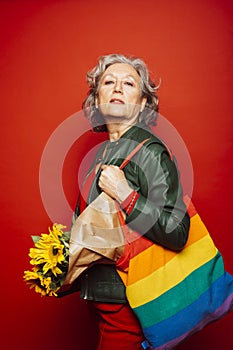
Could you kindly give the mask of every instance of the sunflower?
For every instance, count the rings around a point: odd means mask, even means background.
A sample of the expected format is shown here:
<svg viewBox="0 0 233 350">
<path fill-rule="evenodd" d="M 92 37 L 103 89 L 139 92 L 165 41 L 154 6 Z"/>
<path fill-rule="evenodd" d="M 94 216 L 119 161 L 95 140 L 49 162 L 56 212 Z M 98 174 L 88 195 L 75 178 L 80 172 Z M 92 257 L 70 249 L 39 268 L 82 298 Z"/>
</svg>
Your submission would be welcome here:
<svg viewBox="0 0 233 350">
<path fill-rule="evenodd" d="M 27 284 L 29 284 L 30 288 L 30 289 L 35 288 L 35 292 L 38 293 L 39 293 L 43 296 L 47 295 L 46 294 L 46 290 L 43 287 L 43 276 L 37 272 L 38 270 L 33 269 L 33 271 L 24 271 L 24 279 Z"/>
<path fill-rule="evenodd" d="M 32 259 L 30 262 L 33 265 L 39 265 L 43 264 L 43 271 L 45 275 L 50 269 L 54 275 L 57 276 L 57 274 L 62 274 L 61 269 L 57 265 L 65 261 L 65 257 L 63 253 L 64 245 L 60 242 L 59 236 L 62 236 L 63 232 L 61 231 L 62 225 L 58 225 L 54 224 L 52 230 L 49 227 L 49 234 L 41 234 L 41 236 L 37 243 L 35 243 L 35 248 L 31 248 L 29 255 Z"/>
<path fill-rule="evenodd" d="M 32 271 L 24 271 L 24 280 L 30 287 L 30 289 L 34 288 L 36 293 L 40 293 L 43 296 L 57 296 L 57 292 L 63 283 L 68 269 L 69 244 L 70 232 L 63 232 L 62 230 L 65 226 L 58 224 L 54 224 L 51 230 L 49 227 L 49 234 L 42 233 L 40 236 L 32 236 L 34 244 L 34 248 L 30 248 L 29 255 L 31 259 L 29 264 L 33 265 Z"/>
</svg>

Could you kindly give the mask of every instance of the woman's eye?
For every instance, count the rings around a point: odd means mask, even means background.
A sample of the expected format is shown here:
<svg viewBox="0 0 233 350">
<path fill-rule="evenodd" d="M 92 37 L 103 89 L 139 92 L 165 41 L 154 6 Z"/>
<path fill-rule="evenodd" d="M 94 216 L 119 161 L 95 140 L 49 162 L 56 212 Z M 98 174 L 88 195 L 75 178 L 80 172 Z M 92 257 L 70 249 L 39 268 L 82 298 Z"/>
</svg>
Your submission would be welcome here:
<svg viewBox="0 0 233 350">
<path fill-rule="evenodd" d="M 114 83 L 112 80 L 108 80 L 104 82 L 104 85 L 109 85 Z"/>
<path fill-rule="evenodd" d="M 133 83 L 129 81 L 126 81 L 125 84 L 129 86 L 133 86 Z"/>
</svg>

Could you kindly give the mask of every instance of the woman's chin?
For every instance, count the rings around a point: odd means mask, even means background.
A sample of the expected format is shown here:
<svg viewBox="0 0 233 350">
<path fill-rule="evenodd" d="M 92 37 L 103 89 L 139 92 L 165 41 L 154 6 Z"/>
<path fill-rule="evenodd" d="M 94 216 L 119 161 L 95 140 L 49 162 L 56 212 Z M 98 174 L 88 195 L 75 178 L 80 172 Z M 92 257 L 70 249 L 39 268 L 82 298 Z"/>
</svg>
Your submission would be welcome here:
<svg viewBox="0 0 233 350">
<path fill-rule="evenodd" d="M 106 123 L 111 122 L 121 122 L 128 121 L 128 122 L 132 121 L 132 122 L 136 120 L 139 113 L 139 110 L 134 107 L 135 108 L 129 108 L 129 106 L 125 105 L 122 109 L 122 106 L 118 107 L 108 108 L 101 109 L 101 112 L 106 122 Z"/>
<path fill-rule="evenodd" d="M 101 106 L 101 112 L 104 116 L 119 117 L 125 116 L 127 113 L 127 105 L 123 104 L 106 104 L 108 105 Z"/>
</svg>

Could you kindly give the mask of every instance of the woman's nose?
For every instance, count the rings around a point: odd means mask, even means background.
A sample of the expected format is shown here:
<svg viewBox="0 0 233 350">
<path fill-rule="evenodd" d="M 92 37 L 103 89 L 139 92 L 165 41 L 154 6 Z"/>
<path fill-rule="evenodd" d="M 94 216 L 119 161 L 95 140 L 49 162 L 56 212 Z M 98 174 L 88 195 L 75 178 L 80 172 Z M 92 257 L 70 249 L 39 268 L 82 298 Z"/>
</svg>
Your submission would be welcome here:
<svg viewBox="0 0 233 350">
<path fill-rule="evenodd" d="M 123 93 L 122 82 L 120 81 L 116 81 L 114 88 L 114 92 L 121 93 Z"/>
</svg>

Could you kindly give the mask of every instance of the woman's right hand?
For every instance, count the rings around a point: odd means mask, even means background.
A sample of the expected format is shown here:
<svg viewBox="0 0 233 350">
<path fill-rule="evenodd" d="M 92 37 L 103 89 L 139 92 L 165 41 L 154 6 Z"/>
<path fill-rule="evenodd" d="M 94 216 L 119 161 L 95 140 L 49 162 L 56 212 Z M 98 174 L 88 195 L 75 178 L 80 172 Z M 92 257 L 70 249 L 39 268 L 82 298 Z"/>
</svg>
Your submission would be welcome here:
<svg viewBox="0 0 233 350">
<path fill-rule="evenodd" d="M 118 166 L 110 165 L 102 165 L 101 168 L 102 170 L 99 178 L 99 182 L 98 184 L 102 191 L 103 191 L 111 197 L 116 200 L 120 203 L 124 201 L 129 195 L 133 190 L 129 185 L 125 177 L 124 173 Z"/>
</svg>

